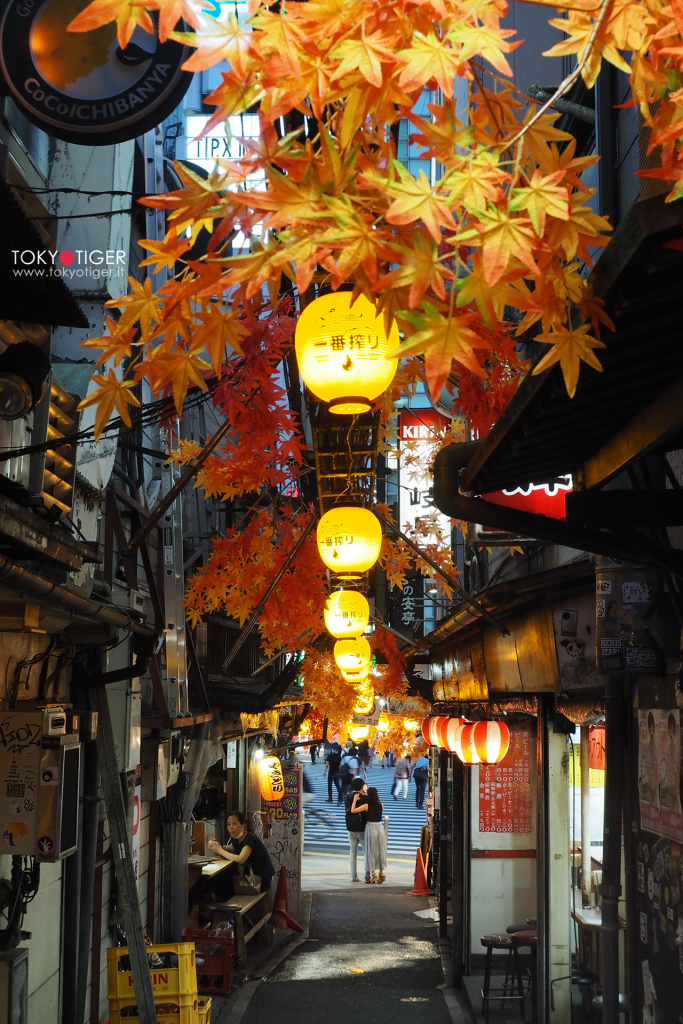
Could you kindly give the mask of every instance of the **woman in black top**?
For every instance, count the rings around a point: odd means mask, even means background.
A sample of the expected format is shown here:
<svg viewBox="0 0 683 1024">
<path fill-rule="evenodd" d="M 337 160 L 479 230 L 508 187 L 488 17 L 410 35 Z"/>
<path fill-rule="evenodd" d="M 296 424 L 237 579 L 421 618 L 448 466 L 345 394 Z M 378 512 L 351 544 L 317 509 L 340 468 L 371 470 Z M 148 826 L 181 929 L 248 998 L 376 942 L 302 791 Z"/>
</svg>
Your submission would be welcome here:
<svg viewBox="0 0 683 1024">
<path fill-rule="evenodd" d="M 260 892 L 269 891 L 274 871 L 270 855 L 260 838 L 254 833 L 248 830 L 246 818 L 240 811 L 234 811 L 229 814 L 227 821 L 227 827 L 230 837 L 226 847 L 222 847 L 216 840 L 209 841 L 208 846 L 212 851 L 230 862 L 234 867 L 230 875 L 237 874 L 237 865 L 244 865 L 261 878 Z"/>
<path fill-rule="evenodd" d="M 365 821 L 365 836 L 364 834 L 366 881 L 372 883 L 381 883 L 385 882 L 386 856 L 386 836 L 382 820 L 383 814 L 383 806 L 379 799 L 376 787 L 369 787 L 366 794 L 359 792 L 355 794 L 351 812 L 363 814 Z"/>
</svg>

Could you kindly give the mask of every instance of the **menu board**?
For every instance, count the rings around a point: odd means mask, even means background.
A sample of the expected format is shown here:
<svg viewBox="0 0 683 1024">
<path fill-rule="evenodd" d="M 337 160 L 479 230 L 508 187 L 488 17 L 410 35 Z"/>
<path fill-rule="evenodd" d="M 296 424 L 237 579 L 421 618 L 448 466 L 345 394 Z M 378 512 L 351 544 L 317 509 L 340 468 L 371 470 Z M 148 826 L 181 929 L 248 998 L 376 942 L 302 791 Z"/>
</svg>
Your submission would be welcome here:
<svg viewBox="0 0 683 1024">
<path fill-rule="evenodd" d="M 510 746 L 504 759 L 495 766 L 479 765 L 479 832 L 484 833 L 529 833 L 531 829 L 531 805 L 530 776 L 531 734 L 525 729 L 510 729 Z"/>
<path fill-rule="evenodd" d="M 273 885 L 277 883 L 281 867 L 286 867 L 289 912 L 296 920 L 300 911 L 302 835 L 302 768 L 285 768 L 283 773 L 285 789 L 284 795 L 279 801 L 264 802 L 262 806 L 272 812 L 273 816 L 272 830 L 270 836 L 263 841 L 269 852 L 276 874 Z"/>
</svg>

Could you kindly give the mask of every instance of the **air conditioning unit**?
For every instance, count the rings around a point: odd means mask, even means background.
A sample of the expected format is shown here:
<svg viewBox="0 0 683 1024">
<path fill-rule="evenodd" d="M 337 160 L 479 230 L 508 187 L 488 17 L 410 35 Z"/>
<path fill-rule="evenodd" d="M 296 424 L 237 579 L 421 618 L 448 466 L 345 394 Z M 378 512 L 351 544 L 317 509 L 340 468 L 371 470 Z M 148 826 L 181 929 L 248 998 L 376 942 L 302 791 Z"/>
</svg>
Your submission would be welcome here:
<svg viewBox="0 0 683 1024">
<path fill-rule="evenodd" d="M 0 712 L 0 854 L 10 855 L 35 856 L 41 861 L 55 862 L 62 859 L 76 850 L 80 776 L 80 744 L 78 735 L 67 733 L 67 716 L 64 710 L 53 708 L 46 710 Z"/>
</svg>

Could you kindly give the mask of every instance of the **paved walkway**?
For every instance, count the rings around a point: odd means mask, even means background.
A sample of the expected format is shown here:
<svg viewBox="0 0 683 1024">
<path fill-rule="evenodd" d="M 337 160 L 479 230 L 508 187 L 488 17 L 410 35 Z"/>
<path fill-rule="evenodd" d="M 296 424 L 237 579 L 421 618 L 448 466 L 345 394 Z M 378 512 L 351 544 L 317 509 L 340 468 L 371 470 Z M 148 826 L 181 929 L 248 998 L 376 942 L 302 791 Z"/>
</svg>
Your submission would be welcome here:
<svg viewBox="0 0 683 1024">
<path fill-rule="evenodd" d="M 302 859 L 302 891 L 311 892 L 342 889 L 356 889 L 365 882 L 352 883 L 350 879 L 349 854 L 304 853 Z M 400 887 L 408 892 L 413 886 L 415 863 L 409 859 L 389 858 L 387 864 L 387 881 L 384 886 Z M 358 865 L 359 877 L 364 878 L 363 857 L 359 854 Z"/>
<path fill-rule="evenodd" d="M 313 893 L 309 938 L 299 946 L 257 987 L 240 1024 L 297 1024 L 310 1019 L 331 1024 L 346 1024 L 368 1018 L 375 1024 L 452 1024 L 443 993 L 438 989 L 444 981 L 434 922 L 416 917 L 413 911 L 428 908 L 427 899 L 404 896 L 402 889 L 358 885 L 351 891 Z"/>
</svg>

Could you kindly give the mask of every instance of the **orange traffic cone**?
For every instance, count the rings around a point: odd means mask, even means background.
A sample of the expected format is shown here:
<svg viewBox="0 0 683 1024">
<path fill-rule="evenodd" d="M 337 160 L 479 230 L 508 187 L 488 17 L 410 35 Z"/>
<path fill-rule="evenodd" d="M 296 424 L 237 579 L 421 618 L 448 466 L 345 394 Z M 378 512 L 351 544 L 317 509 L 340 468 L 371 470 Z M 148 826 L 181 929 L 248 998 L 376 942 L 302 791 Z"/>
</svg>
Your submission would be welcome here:
<svg viewBox="0 0 683 1024">
<path fill-rule="evenodd" d="M 407 895 L 426 896 L 433 895 L 427 885 L 423 858 L 421 849 L 418 847 L 417 851 L 413 890 L 405 894 Z"/>
<path fill-rule="evenodd" d="M 304 928 L 290 916 L 288 912 L 287 887 L 287 878 L 286 867 L 282 865 L 279 876 L 275 899 L 274 908 L 272 914 L 272 922 L 274 927 L 281 930 L 289 929 L 303 934 Z"/>
</svg>

